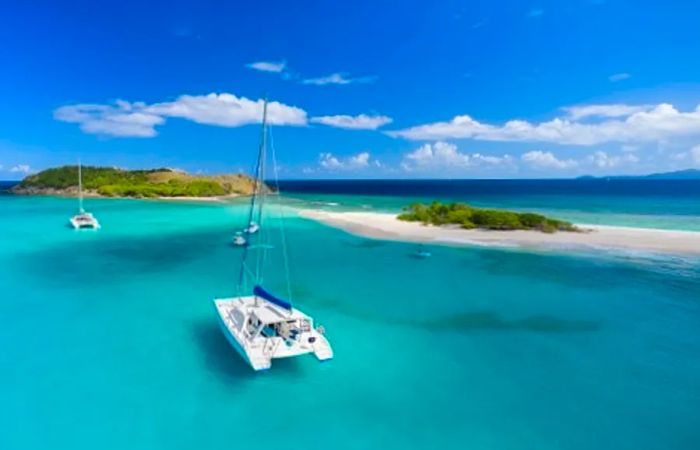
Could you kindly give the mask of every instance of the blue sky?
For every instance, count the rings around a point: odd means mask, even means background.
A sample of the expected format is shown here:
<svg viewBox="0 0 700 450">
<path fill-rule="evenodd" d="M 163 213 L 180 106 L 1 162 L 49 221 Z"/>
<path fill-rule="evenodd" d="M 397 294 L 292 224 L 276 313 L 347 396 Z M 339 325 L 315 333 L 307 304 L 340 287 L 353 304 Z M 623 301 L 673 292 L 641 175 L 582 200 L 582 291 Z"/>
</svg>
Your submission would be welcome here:
<svg viewBox="0 0 700 450">
<path fill-rule="evenodd" d="M 584 174 L 643 173 L 700 166 L 700 40 L 697 35 L 698 2 L 595 0 L 547 1 L 364 1 L 235 2 L 231 1 L 75 2 L 0 2 L 0 179 L 21 178 L 25 173 L 82 159 L 85 163 L 133 168 L 163 166 L 207 173 L 246 170 L 251 166 L 258 136 L 259 101 L 266 93 L 271 100 L 273 132 L 283 178 L 566 177 Z"/>
</svg>

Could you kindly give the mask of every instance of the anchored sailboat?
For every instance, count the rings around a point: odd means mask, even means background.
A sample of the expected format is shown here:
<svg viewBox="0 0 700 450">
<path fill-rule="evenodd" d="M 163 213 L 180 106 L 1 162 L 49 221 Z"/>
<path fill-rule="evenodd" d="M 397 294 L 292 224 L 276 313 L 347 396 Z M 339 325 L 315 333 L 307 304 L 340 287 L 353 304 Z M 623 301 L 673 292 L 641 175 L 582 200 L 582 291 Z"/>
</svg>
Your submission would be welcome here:
<svg viewBox="0 0 700 450">
<path fill-rule="evenodd" d="M 263 287 L 263 271 L 267 252 L 275 247 L 265 243 L 266 230 L 263 213 L 269 191 L 264 185 L 268 135 L 267 120 L 267 99 L 263 106 L 263 118 L 260 144 L 255 172 L 255 187 L 251 199 L 247 222 L 249 226 L 243 232 L 244 238 L 243 251 L 236 297 L 215 299 L 214 301 L 222 331 L 230 343 L 255 371 L 270 369 L 272 359 L 289 357 L 312 353 L 321 361 L 332 359 L 333 352 L 322 327 L 315 328 L 312 318 L 292 306 L 283 227 L 279 228 L 282 233 L 282 251 L 289 299 L 283 299 Z M 274 165 L 274 147 L 272 157 Z"/>
<path fill-rule="evenodd" d="M 100 226 L 96 218 L 90 213 L 85 211 L 83 204 L 82 181 L 82 170 L 80 161 L 78 161 L 79 194 L 78 196 L 79 200 L 79 211 L 77 215 L 71 217 L 70 222 L 74 229 L 98 229 Z"/>
</svg>

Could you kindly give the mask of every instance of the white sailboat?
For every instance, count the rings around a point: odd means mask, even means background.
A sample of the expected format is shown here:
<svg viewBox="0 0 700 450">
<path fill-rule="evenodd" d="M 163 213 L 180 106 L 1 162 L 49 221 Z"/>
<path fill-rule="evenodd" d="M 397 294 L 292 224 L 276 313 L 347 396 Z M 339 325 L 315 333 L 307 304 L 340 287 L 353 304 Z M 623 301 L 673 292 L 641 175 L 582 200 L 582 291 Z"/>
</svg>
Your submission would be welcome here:
<svg viewBox="0 0 700 450">
<path fill-rule="evenodd" d="M 255 186 L 251 201 L 248 220 L 249 226 L 256 224 L 256 231 L 245 230 L 244 234 L 248 244 L 255 238 L 253 245 L 244 245 L 237 291 L 238 295 L 230 298 L 219 298 L 214 300 L 220 326 L 227 339 L 245 361 L 256 371 L 270 369 L 273 359 L 312 354 L 320 361 L 328 360 L 333 357 L 333 352 L 322 327 L 315 328 L 311 317 L 292 306 L 291 301 L 283 299 L 265 289 L 262 285 L 262 272 L 267 252 L 275 248 L 264 243 L 265 227 L 263 220 L 263 209 L 268 191 L 264 186 L 267 145 L 267 100 L 263 107 L 263 119 L 260 144 L 255 173 Z M 252 252 L 256 252 L 254 267 L 249 267 L 248 258 L 252 258 Z M 287 270 L 288 295 L 291 300 L 291 290 L 289 286 L 289 275 Z M 286 270 L 287 265 L 285 248 L 283 250 Z"/>
<path fill-rule="evenodd" d="M 242 232 L 238 231 L 240 232 L 236 232 L 234 236 L 233 243 L 236 246 L 244 246 L 248 243 L 247 242 Z"/>
<path fill-rule="evenodd" d="M 99 223 L 92 213 L 86 212 L 83 206 L 82 181 L 82 173 L 81 164 L 79 160 L 78 165 L 79 191 L 78 199 L 79 197 L 79 211 L 77 215 L 71 217 L 70 222 L 74 229 L 97 229 L 100 227 Z"/>
<path fill-rule="evenodd" d="M 254 221 L 252 221 L 246 229 L 246 233 L 251 234 L 252 234 L 256 233 L 259 229 L 260 228 L 258 224 Z"/>
<path fill-rule="evenodd" d="M 247 237 L 252 234 L 256 233 L 259 229 L 259 225 L 255 222 L 250 222 L 249 226 L 240 231 L 235 232 L 233 240 L 233 244 L 236 246 L 244 246 L 248 244 Z"/>
</svg>

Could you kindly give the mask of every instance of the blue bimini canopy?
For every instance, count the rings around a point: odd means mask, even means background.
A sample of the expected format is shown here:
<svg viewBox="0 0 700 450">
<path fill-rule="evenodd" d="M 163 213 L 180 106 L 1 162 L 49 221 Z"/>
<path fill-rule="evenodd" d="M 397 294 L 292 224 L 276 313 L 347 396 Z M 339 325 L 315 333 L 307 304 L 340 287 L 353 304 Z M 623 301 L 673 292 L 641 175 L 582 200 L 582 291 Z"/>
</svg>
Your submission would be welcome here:
<svg viewBox="0 0 700 450">
<path fill-rule="evenodd" d="M 277 297 L 274 295 L 266 291 L 265 289 L 258 285 L 256 285 L 253 290 L 253 294 L 266 300 L 270 301 L 270 302 L 287 310 L 292 310 L 292 306 L 290 302 Z"/>
</svg>

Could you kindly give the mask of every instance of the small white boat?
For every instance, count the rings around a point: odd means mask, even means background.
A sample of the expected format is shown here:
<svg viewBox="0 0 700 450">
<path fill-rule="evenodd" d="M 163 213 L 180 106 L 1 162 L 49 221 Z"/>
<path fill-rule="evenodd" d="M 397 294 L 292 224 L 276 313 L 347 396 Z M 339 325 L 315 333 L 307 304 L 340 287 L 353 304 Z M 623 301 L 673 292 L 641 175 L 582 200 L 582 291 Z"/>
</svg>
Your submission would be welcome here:
<svg viewBox="0 0 700 450">
<path fill-rule="evenodd" d="M 245 238 L 242 233 L 243 232 L 236 232 L 235 236 L 234 234 L 233 244 L 237 246 L 244 246 L 248 243 L 247 242 Z"/>
<path fill-rule="evenodd" d="M 101 227 L 99 223 L 92 213 L 87 212 L 83 207 L 82 182 L 82 175 L 81 164 L 79 160 L 78 165 L 79 191 L 79 213 L 71 218 L 70 222 L 74 229 L 97 229 Z"/>
<path fill-rule="evenodd" d="M 259 225 L 255 222 L 250 222 L 250 223 L 247 229 L 243 230 L 248 234 L 253 234 L 257 232 L 260 228 Z"/>
<path fill-rule="evenodd" d="M 97 220 L 92 214 L 81 210 L 81 212 L 70 219 L 70 222 L 74 229 L 96 229 L 100 228 L 99 222 Z"/>
<path fill-rule="evenodd" d="M 248 221 L 249 227 L 235 235 L 234 242 L 242 242 L 243 248 L 236 297 L 214 299 L 220 327 L 229 342 L 246 362 L 256 371 L 270 369 L 273 359 L 312 354 L 320 361 L 333 359 L 333 352 L 322 327 L 315 328 L 313 318 L 292 306 L 287 257 L 284 237 L 281 244 L 287 283 L 288 300 L 282 299 L 264 289 L 262 285 L 264 264 L 260 263 L 276 248 L 264 239 L 269 238 L 270 232 L 257 232 L 263 223 L 263 206 L 268 203 L 265 198 L 268 192 L 263 183 L 266 154 L 267 131 L 267 100 L 263 107 L 262 141 L 260 147 L 254 177 L 256 182 L 251 199 Z M 246 260 L 252 252 L 259 252 L 252 258 L 255 262 L 249 266 Z M 280 232 L 284 235 L 284 227 L 280 226 Z"/>
</svg>

